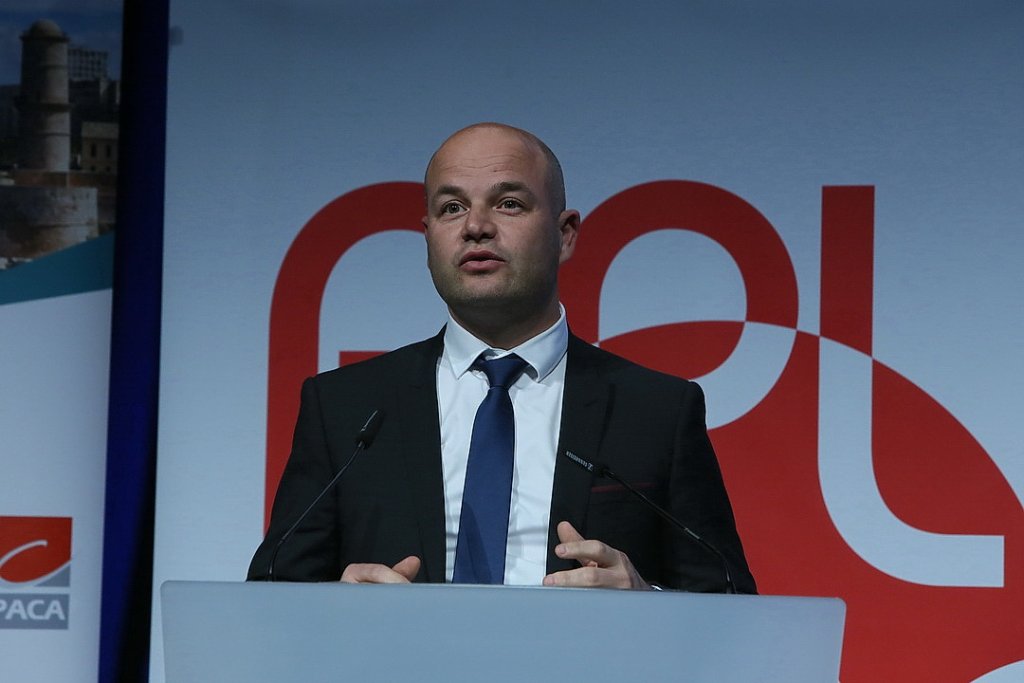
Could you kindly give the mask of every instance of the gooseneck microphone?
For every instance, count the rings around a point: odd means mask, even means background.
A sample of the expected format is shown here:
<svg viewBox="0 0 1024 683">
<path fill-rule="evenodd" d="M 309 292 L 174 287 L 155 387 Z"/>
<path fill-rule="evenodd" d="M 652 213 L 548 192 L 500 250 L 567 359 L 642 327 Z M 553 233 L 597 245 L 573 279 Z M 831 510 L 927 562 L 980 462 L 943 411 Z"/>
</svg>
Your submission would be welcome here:
<svg viewBox="0 0 1024 683">
<path fill-rule="evenodd" d="M 614 472 L 606 464 L 590 462 L 569 450 L 565 450 L 565 456 L 579 466 L 593 473 L 598 477 L 610 479 L 620 484 L 664 519 L 682 531 L 684 535 L 695 542 L 718 559 L 721 564 L 725 580 L 727 595 L 736 593 L 727 560 L 719 550 L 685 525 L 670 513 L 661 507 Z"/>
<path fill-rule="evenodd" d="M 380 429 L 384 416 L 384 412 L 380 410 L 374 410 L 370 415 L 356 437 L 356 446 L 351 456 L 281 537 L 275 546 L 268 565 L 268 581 L 275 581 L 274 569 L 277 557 L 282 547 L 300 524 L 317 504 L 336 483 L 352 463 L 360 452 L 369 449 Z"/>
</svg>

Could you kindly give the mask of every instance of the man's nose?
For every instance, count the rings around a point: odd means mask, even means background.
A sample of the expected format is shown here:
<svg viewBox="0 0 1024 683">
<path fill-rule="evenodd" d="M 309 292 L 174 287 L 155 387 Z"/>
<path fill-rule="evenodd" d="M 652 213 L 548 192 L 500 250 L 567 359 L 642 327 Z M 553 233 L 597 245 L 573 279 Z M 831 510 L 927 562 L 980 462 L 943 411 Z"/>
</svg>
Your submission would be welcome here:
<svg viewBox="0 0 1024 683">
<path fill-rule="evenodd" d="M 468 211 L 464 227 L 464 238 L 467 240 L 479 240 L 493 237 L 495 233 L 495 225 L 490 210 L 483 208 L 472 208 Z"/>
</svg>

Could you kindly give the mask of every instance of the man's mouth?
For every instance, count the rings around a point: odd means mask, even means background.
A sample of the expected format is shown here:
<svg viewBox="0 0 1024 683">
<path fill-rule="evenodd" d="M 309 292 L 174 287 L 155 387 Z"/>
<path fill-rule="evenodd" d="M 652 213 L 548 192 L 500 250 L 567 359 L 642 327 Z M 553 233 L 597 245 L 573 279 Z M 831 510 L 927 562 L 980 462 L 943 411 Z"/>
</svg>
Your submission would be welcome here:
<svg viewBox="0 0 1024 683">
<path fill-rule="evenodd" d="M 475 250 L 466 253 L 461 259 L 459 264 L 461 269 L 471 272 L 480 272 L 489 271 L 505 261 L 502 258 L 493 252 L 485 250 Z"/>
</svg>

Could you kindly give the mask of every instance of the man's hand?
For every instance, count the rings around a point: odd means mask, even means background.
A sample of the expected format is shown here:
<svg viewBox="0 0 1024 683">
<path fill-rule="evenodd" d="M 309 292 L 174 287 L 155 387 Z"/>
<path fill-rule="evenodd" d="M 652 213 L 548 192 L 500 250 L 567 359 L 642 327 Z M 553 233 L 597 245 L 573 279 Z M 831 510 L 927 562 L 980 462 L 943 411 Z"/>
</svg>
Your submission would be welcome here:
<svg viewBox="0 0 1024 683">
<path fill-rule="evenodd" d="M 343 572 L 340 581 L 344 583 L 372 583 L 376 584 L 395 583 L 410 583 L 418 573 L 421 565 L 420 559 L 415 556 L 408 556 L 392 567 L 381 564 L 357 563 L 348 565 Z"/>
<path fill-rule="evenodd" d="M 650 590 L 650 585 L 641 578 L 626 554 L 596 540 L 585 540 L 569 522 L 563 521 L 556 526 L 560 543 L 554 550 L 559 557 L 576 560 L 581 564 L 580 568 L 562 571 L 547 575 L 542 583 L 546 586 L 579 587 L 598 587 L 643 590 Z"/>
</svg>

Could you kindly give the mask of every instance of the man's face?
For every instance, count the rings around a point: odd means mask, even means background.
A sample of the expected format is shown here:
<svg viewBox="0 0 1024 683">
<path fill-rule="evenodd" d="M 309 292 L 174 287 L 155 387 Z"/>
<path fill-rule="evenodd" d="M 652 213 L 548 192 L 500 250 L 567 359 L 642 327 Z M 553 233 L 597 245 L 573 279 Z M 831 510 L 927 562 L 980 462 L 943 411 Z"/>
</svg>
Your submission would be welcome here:
<svg viewBox="0 0 1024 683">
<path fill-rule="evenodd" d="M 492 127 L 467 129 L 447 141 L 435 156 L 426 177 L 427 213 L 424 220 L 429 269 L 438 292 L 460 322 L 496 315 L 509 316 L 509 322 L 547 316 L 557 309 L 557 269 L 570 256 L 574 247 L 579 218 L 575 211 L 556 212 L 549 189 L 547 160 L 539 148 L 514 130 Z"/>
</svg>

